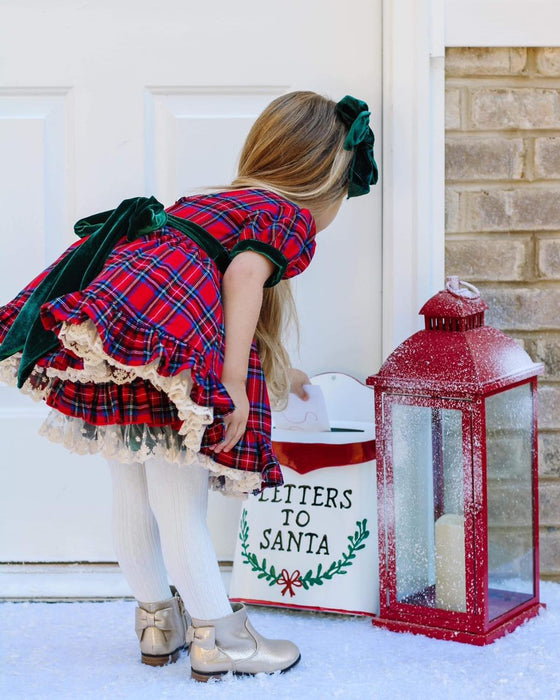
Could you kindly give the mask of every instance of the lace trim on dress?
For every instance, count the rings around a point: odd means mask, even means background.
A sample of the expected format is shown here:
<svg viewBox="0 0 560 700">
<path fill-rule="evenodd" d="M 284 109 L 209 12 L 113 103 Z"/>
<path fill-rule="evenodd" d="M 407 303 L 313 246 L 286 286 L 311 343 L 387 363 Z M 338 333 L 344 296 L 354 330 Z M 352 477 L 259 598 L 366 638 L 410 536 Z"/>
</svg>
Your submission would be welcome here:
<svg viewBox="0 0 560 700">
<path fill-rule="evenodd" d="M 39 430 L 41 435 L 54 442 L 61 444 L 71 451 L 80 454 L 100 454 L 107 459 L 114 459 L 126 463 L 143 462 L 151 458 L 164 459 L 181 467 L 187 467 L 194 462 L 208 469 L 210 473 L 209 484 L 211 488 L 229 496 L 244 497 L 249 493 L 260 488 L 261 477 L 259 473 L 245 472 L 220 465 L 207 456 L 197 453 L 196 444 L 190 444 L 174 430 L 168 427 L 153 427 L 142 424 L 138 425 L 116 425 L 98 426 L 86 423 L 83 419 L 66 416 L 52 409 Z"/>
<path fill-rule="evenodd" d="M 93 322 L 89 319 L 81 324 L 63 323 L 58 333 L 58 337 L 63 346 L 82 359 L 84 364 L 83 370 L 68 370 L 75 377 L 74 381 L 90 381 L 101 383 L 110 381 L 120 384 L 131 382 L 135 378 L 140 378 L 148 381 L 156 388 L 166 393 L 171 402 L 175 403 L 179 419 L 184 423 L 178 431 L 180 435 L 185 435 L 189 432 L 193 414 L 200 416 L 205 426 L 213 422 L 212 408 L 196 405 L 190 397 L 192 382 L 190 371 L 185 370 L 174 376 L 164 377 L 157 372 L 158 360 L 146 365 L 134 366 L 123 365 L 105 353 L 102 340 Z M 47 369 L 47 375 L 54 376 L 57 370 Z M 69 378 L 63 372 L 64 378 Z"/>
<path fill-rule="evenodd" d="M 11 386 L 16 386 L 17 378 L 17 374 L 22 354 L 21 353 L 17 353 L 0 362 L 0 381 Z"/>
<path fill-rule="evenodd" d="M 24 394 L 30 396 L 33 400 L 38 401 L 43 400 L 48 393 L 50 381 L 48 382 L 42 369 L 36 368 L 32 373 L 31 377 L 26 380 L 20 391 Z M 0 382 L 4 383 L 10 386 L 17 387 L 17 377 L 21 359 L 23 354 L 20 352 L 0 361 Z"/>
</svg>

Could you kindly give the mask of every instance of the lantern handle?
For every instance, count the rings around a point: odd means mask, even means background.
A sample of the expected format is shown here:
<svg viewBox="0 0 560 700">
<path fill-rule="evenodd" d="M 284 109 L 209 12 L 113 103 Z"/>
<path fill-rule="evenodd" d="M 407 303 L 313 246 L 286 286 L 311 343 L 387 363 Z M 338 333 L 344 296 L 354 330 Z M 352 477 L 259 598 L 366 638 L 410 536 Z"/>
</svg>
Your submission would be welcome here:
<svg viewBox="0 0 560 700">
<path fill-rule="evenodd" d="M 453 295 L 460 298 L 472 300 L 480 298 L 480 291 L 473 285 L 467 282 L 460 280 L 458 276 L 448 276 L 446 283 L 446 290 Z"/>
</svg>

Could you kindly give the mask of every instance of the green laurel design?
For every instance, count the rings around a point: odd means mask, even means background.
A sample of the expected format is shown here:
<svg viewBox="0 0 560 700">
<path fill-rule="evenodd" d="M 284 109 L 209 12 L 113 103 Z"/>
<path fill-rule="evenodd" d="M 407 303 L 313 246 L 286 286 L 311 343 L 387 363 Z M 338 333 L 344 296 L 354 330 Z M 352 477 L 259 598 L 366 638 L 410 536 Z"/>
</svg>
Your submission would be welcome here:
<svg viewBox="0 0 560 700">
<path fill-rule="evenodd" d="M 273 564 L 267 570 L 267 564 L 265 557 L 260 564 L 256 555 L 249 551 L 248 539 L 249 535 L 249 527 L 247 521 L 247 510 L 243 508 L 239 538 L 241 542 L 242 556 L 245 562 L 250 565 L 253 572 L 257 572 L 257 578 L 264 579 L 272 586 L 276 584 L 279 577 Z"/>
<path fill-rule="evenodd" d="M 342 554 L 340 559 L 331 563 L 329 567 L 323 571 L 322 564 L 318 563 L 316 575 L 314 577 L 311 569 L 300 579 L 305 590 L 314 585 L 323 585 L 324 580 L 330 580 L 336 575 L 345 575 L 347 572 L 346 568 L 352 566 L 353 561 L 356 557 L 356 552 L 365 548 L 364 540 L 368 538 L 371 533 L 367 529 L 367 518 L 356 522 L 357 529 L 353 536 L 348 536 L 349 543 L 347 552 Z"/>
<path fill-rule="evenodd" d="M 367 518 L 356 522 L 357 529 L 354 534 L 347 537 L 349 541 L 348 549 L 338 560 L 333 561 L 325 570 L 320 562 L 314 576 L 313 569 L 308 570 L 304 576 L 299 577 L 305 591 L 316 585 L 322 586 L 325 581 L 329 581 L 336 575 L 346 575 L 348 567 L 352 566 L 356 557 L 356 552 L 364 549 L 366 545 L 364 541 L 371 535 L 367 527 Z M 275 585 L 280 577 L 272 563 L 269 568 L 265 557 L 260 563 L 257 556 L 249 550 L 248 540 L 249 536 L 249 526 L 247 522 L 247 510 L 243 508 L 239 536 L 241 543 L 242 557 L 245 563 L 251 566 L 251 570 L 257 573 L 257 578 L 266 580 L 270 586 Z"/>
</svg>

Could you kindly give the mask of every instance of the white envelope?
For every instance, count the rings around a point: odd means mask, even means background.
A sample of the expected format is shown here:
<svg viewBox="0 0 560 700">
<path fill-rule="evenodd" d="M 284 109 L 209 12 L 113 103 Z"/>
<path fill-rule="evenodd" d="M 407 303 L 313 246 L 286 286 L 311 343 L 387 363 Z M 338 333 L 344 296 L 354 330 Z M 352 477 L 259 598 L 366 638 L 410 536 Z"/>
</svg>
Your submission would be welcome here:
<svg viewBox="0 0 560 700">
<path fill-rule="evenodd" d="M 304 431 L 330 431 L 330 425 L 325 401 L 321 387 L 309 384 L 304 386 L 309 398 L 306 400 L 302 400 L 294 394 L 290 392 L 287 406 L 283 411 L 273 412 L 273 424 L 275 428 L 283 430 Z"/>
</svg>

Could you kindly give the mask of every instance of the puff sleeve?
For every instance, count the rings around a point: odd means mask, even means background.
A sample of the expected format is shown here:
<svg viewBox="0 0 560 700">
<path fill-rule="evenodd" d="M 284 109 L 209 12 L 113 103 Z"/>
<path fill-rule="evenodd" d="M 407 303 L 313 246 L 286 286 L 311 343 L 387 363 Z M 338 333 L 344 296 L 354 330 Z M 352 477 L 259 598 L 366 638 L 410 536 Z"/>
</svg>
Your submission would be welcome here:
<svg viewBox="0 0 560 700">
<path fill-rule="evenodd" d="M 310 263 L 315 251 L 315 224 L 309 210 L 302 209 L 289 213 L 274 214 L 268 211 L 261 211 L 254 215 L 240 232 L 238 240 L 230 252 L 231 259 L 238 254 L 249 250 L 265 256 L 274 264 L 275 270 L 264 286 L 269 287 L 276 285 L 279 281 L 293 277 L 304 271 Z"/>
</svg>

